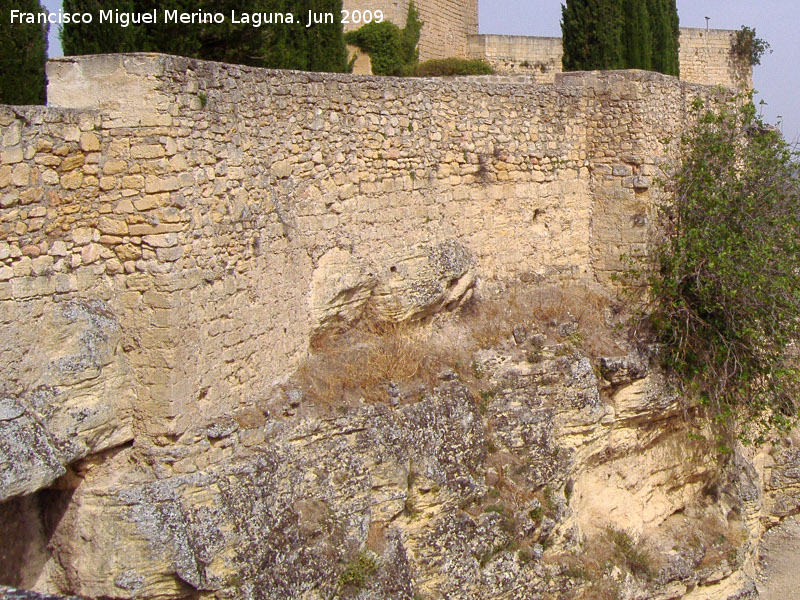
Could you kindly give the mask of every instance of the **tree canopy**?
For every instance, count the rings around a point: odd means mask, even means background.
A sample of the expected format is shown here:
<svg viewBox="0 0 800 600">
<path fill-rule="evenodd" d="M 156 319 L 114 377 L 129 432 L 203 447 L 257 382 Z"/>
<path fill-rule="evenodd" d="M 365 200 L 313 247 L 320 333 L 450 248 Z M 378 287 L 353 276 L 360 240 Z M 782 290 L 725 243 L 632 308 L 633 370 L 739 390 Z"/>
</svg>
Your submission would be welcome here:
<svg viewBox="0 0 800 600">
<path fill-rule="evenodd" d="M 43 10 L 38 0 L 0 0 L 0 104 L 44 104 L 46 91 L 45 70 L 48 26 L 38 24 L 10 23 L 11 8 L 30 13 L 41 13 Z"/>
<path fill-rule="evenodd" d="M 341 0 L 257 0 L 245 3 L 234 0 L 169 0 L 162 2 L 150 0 L 64 0 L 64 11 L 91 12 L 95 17 L 93 24 L 65 24 L 62 33 L 62 43 L 65 55 L 144 51 L 159 52 L 209 60 L 262 67 L 337 72 L 345 71 L 347 67 L 346 54 L 341 22 Z M 291 13 L 305 19 L 308 14 L 331 13 L 334 23 L 314 24 L 298 23 L 266 24 L 256 27 L 248 23 L 234 23 L 230 17 L 232 11 L 239 13 Z M 160 21 L 156 24 L 122 26 L 98 22 L 100 8 L 128 13 L 141 13 L 156 10 Z M 194 24 L 166 23 L 162 17 L 165 10 L 193 13 L 199 12 L 222 13 L 225 17 L 224 23 Z"/>
<path fill-rule="evenodd" d="M 564 51 L 563 68 L 567 71 L 582 70 L 632 68 L 651 70 L 677 75 L 679 66 L 678 49 L 679 30 L 676 0 L 567 0 L 562 9 L 562 27 Z"/>
<path fill-rule="evenodd" d="M 682 379 L 684 390 L 712 408 L 722 423 L 730 418 L 764 426 L 789 427 L 798 417 L 800 378 L 797 345 L 800 334 L 800 242 L 796 236 L 800 225 L 800 179 L 798 175 L 798 155 L 778 131 L 762 122 L 753 103 L 708 105 L 697 100 L 694 107 L 695 126 L 682 138 L 682 161 L 666 185 L 673 201 L 663 206 L 667 236 L 653 254 L 654 266 L 649 279 L 652 302 L 647 320 L 661 343 L 665 365 Z"/>
</svg>

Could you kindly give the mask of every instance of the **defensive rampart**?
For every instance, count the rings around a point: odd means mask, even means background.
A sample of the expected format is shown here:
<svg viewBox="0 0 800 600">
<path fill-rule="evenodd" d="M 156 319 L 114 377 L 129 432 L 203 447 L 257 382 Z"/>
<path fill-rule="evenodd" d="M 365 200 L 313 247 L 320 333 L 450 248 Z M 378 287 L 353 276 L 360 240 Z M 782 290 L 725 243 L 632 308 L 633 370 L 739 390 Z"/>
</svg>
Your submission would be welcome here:
<svg viewBox="0 0 800 600">
<path fill-rule="evenodd" d="M 102 300 L 121 325 L 120 341 L 113 349 L 130 363 L 135 425 L 150 436 L 179 433 L 194 421 L 259 397 L 305 355 L 314 326 L 311 307 L 312 283 L 322 257 L 344 256 L 389 279 L 399 250 L 456 239 L 472 252 L 482 278 L 518 277 L 529 281 L 588 278 L 604 283 L 623 267 L 620 255 L 646 249 L 653 213 L 652 179 L 667 156 L 663 140 L 678 138 L 693 98 L 710 90 L 647 71 L 560 74 L 551 87 L 462 80 L 395 79 L 261 70 L 160 55 L 143 54 L 63 58 L 48 64 L 50 108 L 0 107 L 0 337 L 3 341 L 3 388 L 29 400 L 47 382 L 47 374 L 31 375 L 48 313 L 72 300 Z"/>
<path fill-rule="evenodd" d="M 680 78 L 688 82 L 737 88 L 752 89 L 752 67 L 731 52 L 733 31 L 680 28 Z M 473 35 L 469 37 L 468 57 L 488 61 L 499 74 L 528 75 L 541 84 L 554 83 L 556 73 L 562 72 L 562 59 L 563 51 L 561 38 L 496 35 Z"/>
</svg>

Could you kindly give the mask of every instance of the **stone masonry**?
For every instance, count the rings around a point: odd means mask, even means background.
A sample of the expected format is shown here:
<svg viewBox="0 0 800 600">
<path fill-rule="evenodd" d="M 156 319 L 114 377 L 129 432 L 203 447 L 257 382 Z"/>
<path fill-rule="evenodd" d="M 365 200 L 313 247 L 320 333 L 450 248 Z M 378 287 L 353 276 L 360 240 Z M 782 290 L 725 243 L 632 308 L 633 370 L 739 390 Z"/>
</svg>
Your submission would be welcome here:
<svg viewBox="0 0 800 600">
<path fill-rule="evenodd" d="M 465 80 L 397 79 L 263 70 L 150 54 L 62 58 L 48 64 L 50 107 L 1 107 L 0 115 L 0 338 L 28 340 L 38 317 L 72 300 L 103 302 L 119 323 L 120 341 L 115 354 L 125 357 L 132 371 L 136 430 L 150 436 L 179 433 L 199 418 L 219 414 L 258 395 L 297 365 L 307 351 L 312 327 L 310 288 L 319 259 L 337 247 L 359 260 L 390 261 L 402 248 L 457 239 L 475 255 L 480 278 L 590 279 L 605 283 L 624 267 L 621 255 L 646 250 L 654 205 L 653 179 L 670 154 L 662 141 L 679 137 L 692 99 L 711 90 L 647 71 L 561 74 L 552 87 Z M 41 386 L 18 367 L 38 348 L 19 344 L 3 356 L 3 388 L 25 397 Z"/>
<path fill-rule="evenodd" d="M 731 50 L 732 37 L 735 32 L 728 30 L 710 30 L 691 28 L 680 28 L 680 78 L 685 81 L 699 84 L 752 89 L 752 67 L 735 58 Z M 529 75 L 538 83 L 553 83 L 556 74 L 562 72 L 562 38 L 495 35 L 470 35 L 468 57 L 486 60 L 499 74 Z"/>
</svg>

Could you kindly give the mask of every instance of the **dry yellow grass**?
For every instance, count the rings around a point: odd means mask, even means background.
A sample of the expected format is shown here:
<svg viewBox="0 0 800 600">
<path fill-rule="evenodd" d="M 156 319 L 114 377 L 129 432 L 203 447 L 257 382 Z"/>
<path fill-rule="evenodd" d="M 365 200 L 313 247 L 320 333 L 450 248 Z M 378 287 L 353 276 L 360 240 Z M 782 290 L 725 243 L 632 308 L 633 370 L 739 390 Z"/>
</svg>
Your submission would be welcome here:
<svg viewBox="0 0 800 600">
<path fill-rule="evenodd" d="M 458 315 L 441 315 L 424 323 L 387 324 L 366 320 L 346 333 L 326 335 L 315 339 L 310 357 L 301 365 L 292 383 L 303 390 L 305 398 L 324 409 L 343 408 L 362 401 L 371 402 L 386 401 L 389 383 L 402 388 L 414 385 L 430 387 L 436 384 L 438 375 L 445 371 L 453 371 L 476 393 L 484 386 L 471 368 L 475 351 L 484 348 L 513 346 L 513 326 L 520 324 L 545 334 L 552 343 L 569 341 L 592 357 L 618 352 L 611 321 L 618 311 L 617 304 L 598 288 L 582 284 L 563 286 L 525 286 L 517 283 L 499 294 L 471 301 Z M 571 333 L 564 333 L 564 323 L 574 324 L 577 329 Z"/>
</svg>

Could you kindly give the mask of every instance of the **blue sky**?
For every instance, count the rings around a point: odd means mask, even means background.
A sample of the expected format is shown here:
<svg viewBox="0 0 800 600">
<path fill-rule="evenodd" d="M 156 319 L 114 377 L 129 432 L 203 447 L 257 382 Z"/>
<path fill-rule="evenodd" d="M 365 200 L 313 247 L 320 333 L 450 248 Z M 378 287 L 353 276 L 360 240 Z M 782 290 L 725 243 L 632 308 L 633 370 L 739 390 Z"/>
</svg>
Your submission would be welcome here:
<svg viewBox="0 0 800 600">
<path fill-rule="evenodd" d="M 710 17 L 710 28 L 738 29 L 743 25 L 755 27 L 757 34 L 771 44 L 773 53 L 765 55 L 760 66 L 755 67 L 754 80 L 759 99 L 768 103 L 763 112 L 768 122 L 777 123 L 780 119 L 785 137 L 790 141 L 800 141 L 800 23 L 797 0 L 678 0 L 678 8 L 682 27 L 705 27 L 705 16 Z M 479 0 L 480 33 L 488 33 L 545 36 L 560 36 L 561 0 Z M 61 55 L 57 34 L 54 30 L 51 34 L 51 55 Z M 52 12 L 61 8 L 61 0 L 44 0 L 43 4 Z"/>
</svg>

